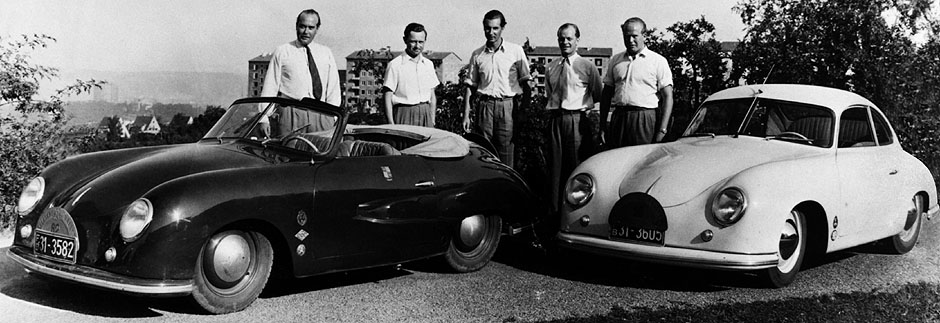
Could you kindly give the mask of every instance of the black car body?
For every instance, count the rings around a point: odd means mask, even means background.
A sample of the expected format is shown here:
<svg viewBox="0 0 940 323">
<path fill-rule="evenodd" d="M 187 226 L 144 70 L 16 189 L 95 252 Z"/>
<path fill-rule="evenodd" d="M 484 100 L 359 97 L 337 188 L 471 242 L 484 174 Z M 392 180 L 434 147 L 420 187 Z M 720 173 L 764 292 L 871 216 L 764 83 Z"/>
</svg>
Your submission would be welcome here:
<svg viewBox="0 0 940 323">
<path fill-rule="evenodd" d="M 501 233 L 513 233 L 531 224 L 543 207 L 518 174 L 480 145 L 445 131 L 411 126 L 346 126 L 343 110 L 311 99 L 251 98 L 237 101 L 202 140 L 192 144 L 126 149 L 78 155 L 47 167 L 25 190 L 21 198 L 14 241 L 8 255 L 32 272 L 103 288 L 138 294 L 164 296 L 192 295 L 207 311 L 218 313 L 242 310 L 256 298 L 270 275 L 273 258 L 284 264 L 295 277 L 398 263 L 440 255 L 457 271 L 474 271 L 486 264 L 495 250 Z"/>
</svg>

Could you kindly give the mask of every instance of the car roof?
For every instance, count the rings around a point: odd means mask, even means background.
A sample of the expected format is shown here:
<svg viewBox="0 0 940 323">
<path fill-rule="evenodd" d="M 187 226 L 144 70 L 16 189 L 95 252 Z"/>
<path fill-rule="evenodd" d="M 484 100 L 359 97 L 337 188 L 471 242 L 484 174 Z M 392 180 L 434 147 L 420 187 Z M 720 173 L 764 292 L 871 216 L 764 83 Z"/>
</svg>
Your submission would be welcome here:
<svg viewBox="0 0 940 323">
<path fill-rule="evenodd" d="M 755 93 L 760 93 L 759 98 L 766 98 L 805 103 L 827 107 L 838 113 L 852 105 L 865 105 L 875 107 L 872 102 L 857 94 L 848 91 L 827 87 L 797 84 L 765 84 L 761 85 L 746 85 L 723 90 L 709 96 L 706 101 L 743 98 L 753 98 Z"/>
</svg>

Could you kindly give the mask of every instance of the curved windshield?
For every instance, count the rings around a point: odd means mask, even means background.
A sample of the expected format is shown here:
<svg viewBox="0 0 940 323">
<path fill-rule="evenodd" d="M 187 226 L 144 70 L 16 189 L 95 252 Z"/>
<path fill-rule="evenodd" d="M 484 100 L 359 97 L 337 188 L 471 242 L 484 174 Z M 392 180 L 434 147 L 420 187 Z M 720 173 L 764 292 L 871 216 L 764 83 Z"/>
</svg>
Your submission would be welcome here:
<svg viewBox="0 0 940 323">
<path fill-rule="evenodd" d="M 697 110 L 683 136 L 706 136 L 741 135 L 765 138 L 769 140 L 780 140 L 822 147 L 829 147 L 832 141 L 834 128 L 834 117 L 830 109 L 792 102 L 768 99 L 743 98 L 706 102 Z"/>
<path fill-rule="evenodd" d="M 338 121 L 337 117 L 300 106 L 267 102 L 259 103 L 241 103 L 232 105 L 207 134 L 202 139 L 242 138 L 260 142 L 264 144 L 273 144 L 295 149 L 318 153 L 328 151 Z"/>
</svg>

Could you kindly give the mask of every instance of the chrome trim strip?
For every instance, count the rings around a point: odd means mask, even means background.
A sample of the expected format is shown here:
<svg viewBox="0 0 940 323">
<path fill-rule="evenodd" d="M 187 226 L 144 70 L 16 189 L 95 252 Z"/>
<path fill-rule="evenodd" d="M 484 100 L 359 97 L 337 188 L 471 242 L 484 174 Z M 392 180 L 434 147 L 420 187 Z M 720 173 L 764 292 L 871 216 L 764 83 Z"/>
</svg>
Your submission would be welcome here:
<svg viewBox="0 0 940 323">
<path fill-rule="evenodd" d="M 135 294 L 159 296 L 179 296 L 192 294 L 193 286 L 192 280 L 174 280 L 168 281 L 127 277 L 87 267 L 54 262 L 38 258 L 30 254 L 25 247 L 12 246 L 7 252 L 8 257 L 25 267 L 28 273 L 36 273 L 91 286 Z"/>
<path fill-rule="evenodd" d="M 741 254 L 681 248 L 667 247 L 627 243 L 561 232 L 556 235 L 561 247 L 601 255 L 688 267 L 733 270 L 753 270 L 769 268 L 776 266 L 778 262 L 777 253 Z"/>
</svg>

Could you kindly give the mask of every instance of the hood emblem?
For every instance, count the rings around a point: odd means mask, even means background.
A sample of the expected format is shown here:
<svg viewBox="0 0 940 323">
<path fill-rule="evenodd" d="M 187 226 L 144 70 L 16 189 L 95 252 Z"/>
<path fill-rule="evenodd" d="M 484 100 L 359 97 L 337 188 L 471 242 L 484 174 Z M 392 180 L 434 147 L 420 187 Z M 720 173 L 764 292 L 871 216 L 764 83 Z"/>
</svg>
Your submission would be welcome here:
<svg viewBox="0 0 940 323">
<path fill-rule="evenodd" d="M 298 240 L 303 241 L 308 235 L 309 237 L 309 233 L 302 229 L 296 233 L 295 236 Z"/>
<path fill-rule="evenodd" d="M 307 217 L 306 213 L 302 210 L 300 210 L 297 215 L 297 219 L 296 217 L 297 222 L 300 226 L 304 226 L 305 225 L 307 221 Z"/>
</svg>

